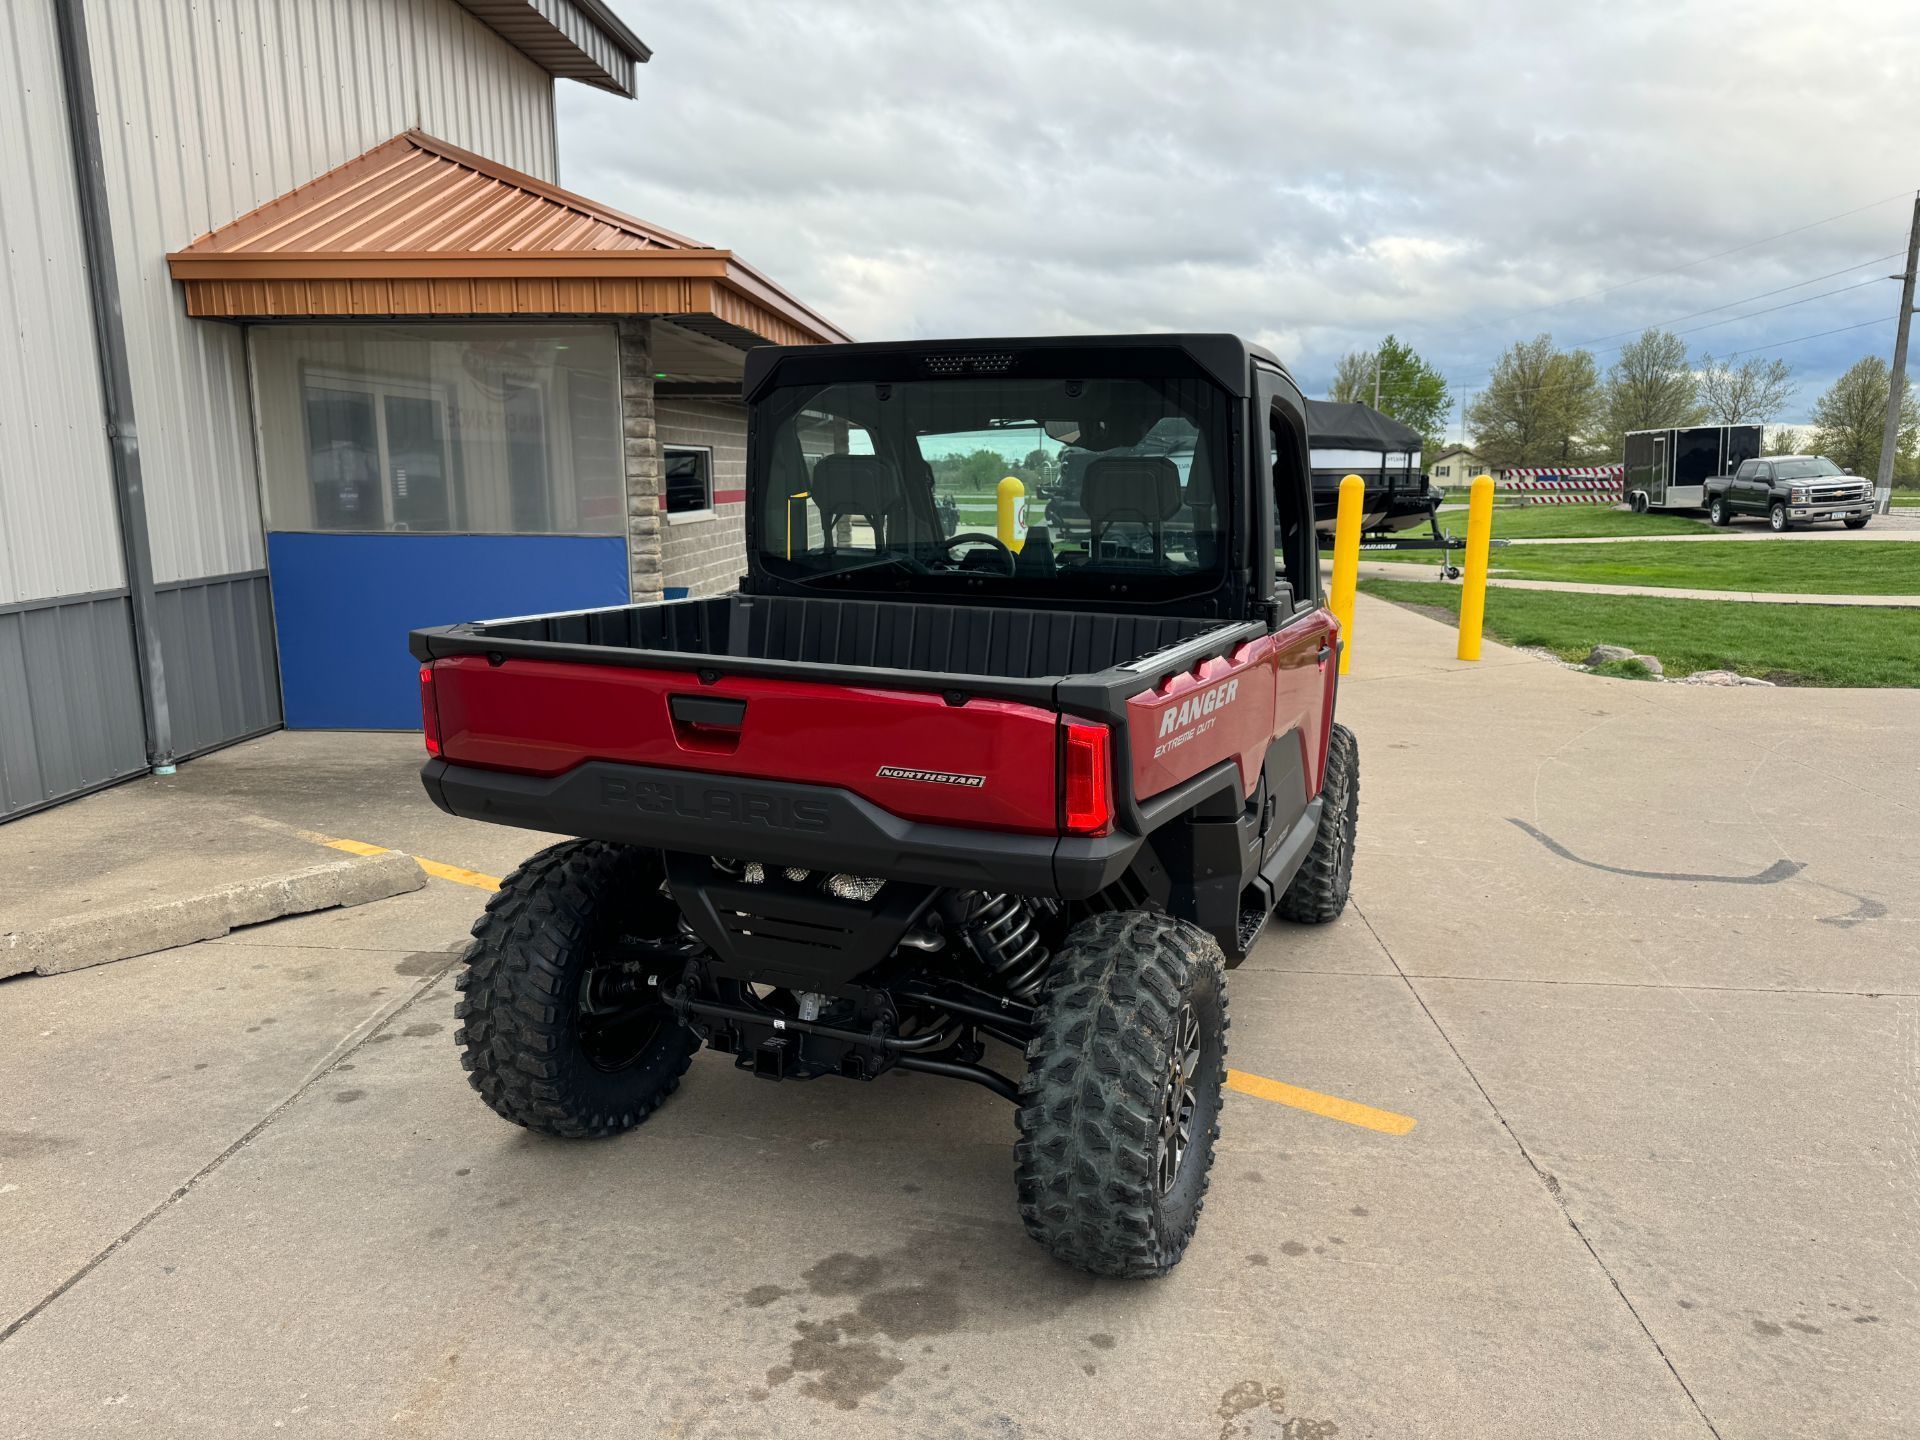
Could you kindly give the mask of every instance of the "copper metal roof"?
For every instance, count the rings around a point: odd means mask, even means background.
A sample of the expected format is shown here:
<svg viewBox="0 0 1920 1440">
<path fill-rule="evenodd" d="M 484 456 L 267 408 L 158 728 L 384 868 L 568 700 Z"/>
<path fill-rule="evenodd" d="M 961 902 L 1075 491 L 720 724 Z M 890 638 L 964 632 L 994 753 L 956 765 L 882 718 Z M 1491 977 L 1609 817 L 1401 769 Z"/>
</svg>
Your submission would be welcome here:
<svg viewBox="0 0 1920 1440">
<path fill-rule="evenodd" d="M 664 315 L 687 318 L 737 343 L 835 343 L 849 337 L 730 254 L 643 222 L 414 130 L 406 132 L 168 255 L 171 274 L 185 286 L 189 314 L 206 318 L 254 319 L 387 316 Z"/>
</svg>

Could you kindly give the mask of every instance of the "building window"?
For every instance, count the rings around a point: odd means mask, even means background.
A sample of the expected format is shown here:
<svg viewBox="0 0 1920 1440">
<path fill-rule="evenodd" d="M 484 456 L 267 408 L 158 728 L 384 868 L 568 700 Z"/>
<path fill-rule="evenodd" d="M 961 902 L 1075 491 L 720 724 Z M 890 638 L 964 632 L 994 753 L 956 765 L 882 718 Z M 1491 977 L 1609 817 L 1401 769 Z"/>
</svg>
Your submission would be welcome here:
<svg viewBox="0 0 1920 1440">
<path fill-rule="evenodd" d="M 665 445 L 662 449 L 664 474 L 666 510 L 670 515 L 712 510 L 712 473 L 711 450 L 704 448 Z"/>
<path fill-rule="evenodd" d="M 271 530 L 571 534 L 623 534 L 626 514 L 615 332 L 610 326 L 511 325 L 507 326 L 254 326 L 250 332 L 267 523 Z"/>
</svg>

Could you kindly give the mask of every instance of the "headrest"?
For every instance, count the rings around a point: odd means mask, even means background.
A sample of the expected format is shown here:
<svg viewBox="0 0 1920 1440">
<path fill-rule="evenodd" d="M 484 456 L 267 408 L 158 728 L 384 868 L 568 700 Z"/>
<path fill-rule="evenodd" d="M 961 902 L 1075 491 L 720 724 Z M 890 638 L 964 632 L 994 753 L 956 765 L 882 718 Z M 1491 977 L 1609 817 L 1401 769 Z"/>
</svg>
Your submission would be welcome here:
<svg viewBox="0 0 1920 1440">
<path fill-rule="evenodd" d="M 1081 503 L 1092 524 L 1102 528 L 1118 521 L 1156 525 L 1177 515 L 1182 503 L 1181 484 L 1177 466 L 1167 457 L 1109 456 L 1090 461 L 1083 471 Z"/>
<path fill-rule="evenodd" d="M 881 456 L 861 454 L 828 454 L 815 461 L 809 490 L 822 513 L 835 516 L 853 514 L 871 517 L 885 513 L 899 504 L 902 492 L 895 468 Z"/>
</svg>

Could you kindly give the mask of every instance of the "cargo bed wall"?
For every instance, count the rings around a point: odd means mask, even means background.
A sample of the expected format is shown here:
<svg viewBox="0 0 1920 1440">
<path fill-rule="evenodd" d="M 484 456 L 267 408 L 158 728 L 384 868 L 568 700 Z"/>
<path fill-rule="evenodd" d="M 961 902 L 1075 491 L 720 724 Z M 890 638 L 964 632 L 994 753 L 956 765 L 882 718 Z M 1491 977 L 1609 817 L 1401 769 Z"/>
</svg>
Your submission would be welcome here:
<svg viewBox="0 0 1920 1440">
<path fill-rule="evenodd" d="M 1101 672 L 1219 627 L 1219 621 L 1189 618 L 940 605 L 902 600 L 864 601 L 806 597 L 733 595 L 714 598 L 518 620 L 472 627 L 475 636 L 628 649 L 1021 679 Z"/>
</svg>

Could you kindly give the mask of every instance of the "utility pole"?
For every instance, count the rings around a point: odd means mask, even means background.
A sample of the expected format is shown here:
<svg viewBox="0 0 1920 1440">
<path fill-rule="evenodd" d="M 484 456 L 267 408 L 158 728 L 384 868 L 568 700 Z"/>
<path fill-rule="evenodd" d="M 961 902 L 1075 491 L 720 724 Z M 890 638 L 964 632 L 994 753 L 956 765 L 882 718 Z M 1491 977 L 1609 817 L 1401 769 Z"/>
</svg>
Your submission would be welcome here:
<svg viewBox="0 0 1920 1440">
<path fill-rule="evenodd" d="M 1906 367 L 1911 319 L 1914 309 L 1917 264 L 1920 260 L 1920 194 L 1916 194 L 1910 237 L 1901 295 L 1887 409 L 1876 478 L 1875 511 L 1883 515 L 1890 512 L 1892 474 L 1906 392 Z"/>
</svg>

